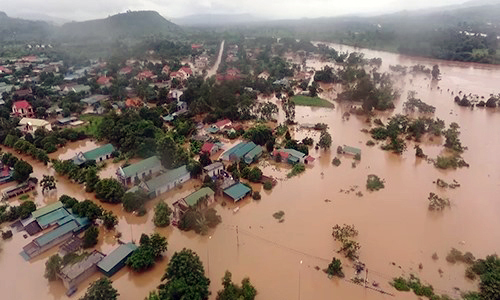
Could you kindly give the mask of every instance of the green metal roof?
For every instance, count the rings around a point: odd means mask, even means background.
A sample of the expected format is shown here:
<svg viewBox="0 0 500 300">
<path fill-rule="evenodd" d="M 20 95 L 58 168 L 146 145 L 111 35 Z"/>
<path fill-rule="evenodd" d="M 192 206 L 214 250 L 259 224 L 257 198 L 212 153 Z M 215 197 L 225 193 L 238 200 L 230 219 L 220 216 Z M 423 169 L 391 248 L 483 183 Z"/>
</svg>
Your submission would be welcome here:
<svg viewBox="0 0 500 300">
<path fill-rule="evenodd" d="M 261 146 L 257 146 L 254 148 L 244 156 L 245 162 L 249 164 L 250 163 L 252 163 L 255 159 L 255 158 L 260 156 L 261 155 L 263 151 Z"/>
<path fill-rule="evenodd" d="M 248 142 L 250 143 L 247 143 L 236 151 L 231 154 L 234 155 L 239 159 L 241 158 L 251 151 L 256 147 L 256 144 L 252 142 Z"/>
<path fill-rule="evenodd" d="M 100 261 L 97 265 L 101 270 L 105 272 L 109 272 L 118 264 L 124 259 L 126 258 L 133 252 L 138 248 L 135 244 L 131 243 L 121 245 L 110 253 Z"/>
<path fill-rule="evenodd" d="M 230 149 L 223 153 L 223 156 L 229 158 L 230 155 L 239 150 L 247 144 L 248 143 L 242 142 L 234 146 Z"/>
<path fill-rule="evenodd" d="M 346 153 L 352 154 L 356 155 L 354 154 L 361 154 L 361 149 L 349 146 L 344 145 L 343 147 L 343 151 Z"/>
<path fill-rule="evenodd" d="M 208 187 L 204 187 L 196 191 L 184 198 L 184 200 L 189 206 L 193 206 L 196 205 L 199 199 L 206 196 L 212 196 L 214 195 L 214 191 Z"/>
<path fill-rule="evenodd" d="M 162 165 L 160 160 L 157 156 L 153 156 L 146 159 L 140 161 L 134 164 L 132 164 L 122 169 L 126 177 L 131 177 L 151 169 L 159 165 Z"/>
<path fill-rule="evenodd" d="M 166 184 L 175 181 L 188 174 L 190 173 L 187 169 L 186 165 L 184 165 L 176 169 L 168 170 L 163 174 L 152 179 L 146 182 L 146 184 L 150 191 L 153 191 Z"/>
<path fill-rule="evenodd" d="M 33 240 L 41 247 L 66 234 L 69 232 L 71 232 L 75 229 L 79 227 L 79 226 L 76 221 L 72 221 L 58 227 L 55 229 Z"/>
<path fill-rule="evenodd" d="M 303 153 L 294 149 L 283 149 L 282 151 L 289 153 L 291 155 L 296 157 L 300 159 L 301 158 L 305 157 L 306 155 Z"/>
<path fill-rule="evenodd" d="M 56 210 L 64 206 L 62 202 L 58 201 L 57 202 L 50 204 L 36 210 L 37 211 L 32 212 L 32 216 L 33 218 L 37 218 L 41 216 Z"/>
<path fill-rule="evenodd" d="M 228 195 L 229 197 L 233 198 L 234 201 L 237 201 L 241 199 L 247 194 L 252 191 L 251 190 L 251 189 L 245 185 L 241 183 L 238 183 L 224 190 L 224 193 Z"/>
<path fill-rule="evenodd" d="M 95 160 L 100 157 L 104 156 L 107 154 L 111 154 L 115 149 L 113 145 L 111 144 L 107 144 L 102 146 L 86 152 L 82 154 L 84 155 L 84 157 L 88 160 Z"/>
<path fill-rule="evenodd" d="M 44 227 L 61 219 L 65 218 L 65 217 L 70 215 L 66 209 L 64 208 L 59 208 L 59 209 L 43 215 L 37 218 L 36 219 L 40 227 Z"/>
</svg>

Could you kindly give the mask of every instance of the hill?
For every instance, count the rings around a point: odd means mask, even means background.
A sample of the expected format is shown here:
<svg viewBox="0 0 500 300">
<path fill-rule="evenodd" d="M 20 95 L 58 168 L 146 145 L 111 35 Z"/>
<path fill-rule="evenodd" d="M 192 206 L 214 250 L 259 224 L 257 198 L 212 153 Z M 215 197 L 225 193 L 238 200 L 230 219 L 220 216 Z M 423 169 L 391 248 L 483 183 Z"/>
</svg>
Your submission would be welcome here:
<svg viewBox="0 0 500 300">
<path fill-rule="evenodd" d="M 43 21 L 31 21 L 22 19 L 14 18 L 9 17 L 5 12 L 0 12 L 0 41 L 5 42 L 13 42 L 36 41 L 43 40 L 49 36 L 54 27 Z"/>
<path fill-rule="evenodd" d="M 165 19 L 158 13 L 154 11 L 127 11 L 129 12 L 114 15 L 104 19 L 91 20 L 82 22 L 73 22 L 67 23 L 61 26 L 57 33 L 58 37 L 66 40 L 87 39 L 97 38 L 100 39 L 113 39 L 129 37 L 139 37 L 155 35 L 171 36 L 181 33 L 180 27 Z"/>
</svg>

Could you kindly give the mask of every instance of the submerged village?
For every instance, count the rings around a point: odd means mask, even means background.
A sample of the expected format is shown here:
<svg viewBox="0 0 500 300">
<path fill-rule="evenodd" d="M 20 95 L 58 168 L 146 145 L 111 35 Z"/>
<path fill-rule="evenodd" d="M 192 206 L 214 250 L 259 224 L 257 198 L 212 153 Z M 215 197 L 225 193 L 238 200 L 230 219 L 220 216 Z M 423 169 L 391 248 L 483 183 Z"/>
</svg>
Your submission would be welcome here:
<svg viewBox="0 0 500 300">
<path fill-rule="evenodd" d="M 336 292 L 340 299 L 481 299 L 495 298 L 472 298 L 484 285 L 481 266 L 489 262 L 500 264 L 493 250 L 500 246 L 497 232 L 487 243 L 486 252 L 479 249 L 480 238 L 465 223 L 496 232 L 496 224 L 469 220 L 463 215 L 470 211 L 490 220 L 499 207 L 489 203 L 490 211 L 478 213 L 478 207 L 462 203 L 476 192 L 466 188 L 472 181 L 483 193 L 477 201 L 490 201 L 498 195 L 498 154 L 488 164 L 483 155 L 486 148 L 498 149 L 499 68 L 471 71 L 468 66 L 423 59 L 402 59 L 395 54 L 287 39 L 257 38 L 233 38 L 214 42 L 178 43 L 164 42 L 132 56 L 121 55 L 71 64 L 54 53 L 52 45 L 25 45 L 22 57 L 0 57 L 1 227 L 2 288 L 7 290 L 9 281 L 25 278 L 32 291 L 13 290 L 11 299 L 56 299 L 77 298 L 100 289 L 116 299 L 189 299 L 330 299 Z M 484 78 L 479 89 L 457 79 L 462 74 Z M 494 130 L 489 140 L 480 142 L 472 130 Z M 492 125 L 477 120 L 480 115 L 490 119 Z M 395 227 L 411 225 L 413 231 Z"/>
</svg>

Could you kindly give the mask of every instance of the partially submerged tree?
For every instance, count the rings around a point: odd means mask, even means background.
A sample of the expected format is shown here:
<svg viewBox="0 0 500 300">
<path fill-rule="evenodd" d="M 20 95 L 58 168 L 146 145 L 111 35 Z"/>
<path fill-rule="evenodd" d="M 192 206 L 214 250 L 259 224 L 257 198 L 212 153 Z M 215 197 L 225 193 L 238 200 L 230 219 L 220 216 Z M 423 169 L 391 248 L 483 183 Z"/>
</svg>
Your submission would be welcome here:
<svg viewBox="0 0 500 300">
<path fill-rule="evenodd" d="M 57 279 L 57 275 L 61 268 L 62 264 L 62 258 L 57 254 L 50 256 L 49 258 L 45 263 L 45 270 L 44 277 L 48 279 L 49 281 L 53 281 Z"/>
<path fill-rule="evenodd" d="M 91 283 L 84 296 L 79 300 L 116 300 L 119 295 L 118 291 L 112 286 L 112 281 L 108 278 L 104 277 L 92 283 Z"/>
<path fill-rule="evenodd" d="M 232 282 L 232 276 L 231 272 L 227 271 L 222 279 L 223 290 L 218 290 L 216 300 L 254 300 L 257 294 L 257 290 L 251 285 L 249 278 L 244 278 L 242 281 L 240 286 Z"/>
</svg>

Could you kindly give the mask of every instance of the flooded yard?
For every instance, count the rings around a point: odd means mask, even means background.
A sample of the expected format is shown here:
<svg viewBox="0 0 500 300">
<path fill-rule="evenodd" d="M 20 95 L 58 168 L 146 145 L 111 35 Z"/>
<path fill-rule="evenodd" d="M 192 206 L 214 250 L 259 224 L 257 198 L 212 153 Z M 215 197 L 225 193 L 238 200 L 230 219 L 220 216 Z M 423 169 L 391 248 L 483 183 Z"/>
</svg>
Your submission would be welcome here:
<svg viewBox="0 0 500 300">
<path fill-rule="evenodd" d="M 159 284 L 168 261 L 174 252 L 186 247 L 196 251 L 205 265 L 207 275 L 211 280 L 212 300 L 220 288 L 225 270 L 230 270 L 236 283 L 247 275 L 258 291 L 257 299 L 418 299 L 414 294 L 396 292 L 388 283 L 393 277 L 414 272 L 425 282 L 432 284 L 436 292 L 457 295 L 455 287 L 465 290 L 475 289 L 476 284 L 464 277 L 465 264 L 448 264 L 444 258 L 452 247 L 482 257 L 500 250 L 500 203 L 497 198 L 500 192 L 500 110 L 460 108 L 453 101 L 452 91 L 455 95 L 460 91 L 486 96 L 500 92 L 500 67 L 431 60 L 363 49 L 366 58 L 381 57 L 383 61 L 381 69 L 386 71 L 390 64 L 413 65 L 420 63 L 429 67 L 438 62 L 443 78 L 435 86 L 423 75 L 407 75 L 398 79 L 402 97 L 396 104 L 394 113 L 400 113 L 408 90 L 415 90 L 423 101 L 436 107 L 435 115 L 447 123 L 456 122 L 460 125 L 462 143 L 469 148 L 462 155 L 471 167 L 447 171 L 436 169 L 433 165 L 415 157 L 412 142 L 408 142 L 408 150 L 400 156 L 364 144 L 371 137 L 360 130 L 370 128 L 363 117 L 351 116 L 349 120 L 343 120 L 342 114 L 349 109 L 350 103 L 339 103 L 332 109 L 296 106 L 297 123 L 327 123 L 333 139 L 332 149 L 328 151 L 310 149 L 310 155 L 317 158 L 313 167 L 308 166 L 303 174 L 287 179 L 288 166 L 259 162 L 265 174 L 279 178 L 278 185 L 271 191 L 261 190 L 263 200 L 255 201 L 248 198 L 236 204 L 220 205 L 226 198 L 217 197 L 216 209 L 222 217 L 222 222 L 206 236 L 183 232 L 172 226 L 162 229 L 155 228 L 152 221 L 154 204 L 163 199 L 169 204 L 191 193 L 202 181 L 194 180 L 147 203 L 148 214 L 140 217 L 124 212 L 121 205 L 100 204 L 106 209 L 111 210 L 120 218 L 116 231 L 122 232 L 122 241 L 138 240 L 142 233 L 158 232 L 167 237 L 169 245 L 165 258 L 145 273 L 134 273 L 126 267 L 111 278 L 122 299 L 142 299 Z M 59 281 L 49 283 L 43 277 L 45 260 L 57 251 L 57 247 L 28 263 L 18 254 L 32 238 L 24 239 L 22 234 L 15 234 L 13 240 L 0 242 L 0 287 L 6 299 L 66 300 L 64 285 Z M 360 234 L 356 239 L 361 245 L 360 258 L 368 268 L 368 280 L 379 282 L 382 289 L 397 296 L 386 295 L 340 279 L 329 279 L 320 269 L 325 269 L 340 246 L 331 236 L 332 225 L 353 223 Z M 43 196 L 39 186 L 37 195 L 32 197 L 39 206 L 54 202 L 63 194 L 99 202 L 81 186 L 57 175 L 57 191 Z M 362 158 L 355 168 L 351 167 L 352 158 L 342 155 L 340 167 L 334 167 L 331 162 L 336 155 L 337 146 L 346 144 L 362 149 Z M 66 148 L 51 154 L 51 158 L 69 159 L 78 151 L 89 150 L 96 146 L 95 142 L 87 140 L 71 144 Z M 451 208 L 440 212 L 432 212 L 427 209 L 429 191 L 451 198 Z M 102 230 L 97 250 L 109 253 L 117 244 L 114 233 Z M 367 174 L 375 174 L 385 180 L 385 188 L 376 192 L 367 191 L 365 186 Z M 424 153 L 435 158 L 443 149 L 440 143 L 427 141 L 421 144 Z M 54 170 L 23 156 L 17 155 L 33 164 L 34 176 L 40 179 L 43 174 L 54 174 Z M 462 185 L 456 189 L 440 189 L 432 182 L 440 178 L 450 183 L 454 178 Z M 318 141 L 319 133 L 306 130 L 293 130 L 292 134 L 297 140 L 309 136 Z M 108 162 L 101 176 L 112 177 L 119 164 Z M 88 284 L 100 276 L 96 274 L 80 286 L 74 300 L 83 295 Z M 355 274 L 349 262 L 343 259 L 347 281 Z M 280 210 L 285 211 L 284 222 L 280 223 L 271 215 Z M 362 197 L 344 191 L 354 186 L 363 193 Z M 385 112 L 379 115 L 384 123 L 391 114 Z M 430 258 L 435 251 L 440 260 Z M 319 68 L 320 62 L 307 62 Z M 232 211 L 237 205 L 241 208 L 236 214 Z M 352 50 L 344 45 L 339 51 Z M 285 118 L 280 111 L 278 122 Z"/>
</svg>

